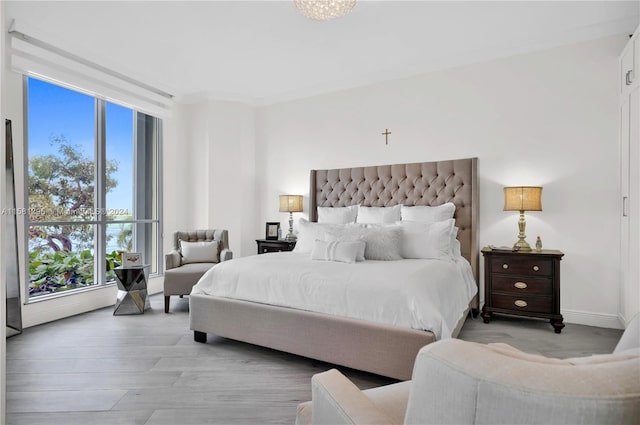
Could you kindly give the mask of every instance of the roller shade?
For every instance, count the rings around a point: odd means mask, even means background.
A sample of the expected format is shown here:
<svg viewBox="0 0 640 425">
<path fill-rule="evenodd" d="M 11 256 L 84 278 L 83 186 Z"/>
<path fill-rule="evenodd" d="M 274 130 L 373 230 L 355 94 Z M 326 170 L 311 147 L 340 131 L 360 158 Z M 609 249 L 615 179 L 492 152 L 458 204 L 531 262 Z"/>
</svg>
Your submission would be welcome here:
<svg viewBox="0 0 640 425">
<path fill-rule="evenodd" d="M 169 94 L 111 70 L 62 50 L 45 42 L 13 29 L 9 31 L 10 39 L 10 54 L 11 68 L 16 72 L 52 82 L 59 85 L 119 104 L 156 117 L 166 118 L 171 116 L 172 100 L 173 96 Z"/>
</svg>

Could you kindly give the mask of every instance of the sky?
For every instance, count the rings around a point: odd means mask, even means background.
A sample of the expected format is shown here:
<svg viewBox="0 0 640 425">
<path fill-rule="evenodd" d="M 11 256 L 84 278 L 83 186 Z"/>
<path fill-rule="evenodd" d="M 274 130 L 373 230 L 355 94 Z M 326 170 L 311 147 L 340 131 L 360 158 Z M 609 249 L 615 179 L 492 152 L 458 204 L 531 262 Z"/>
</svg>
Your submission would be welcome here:
<svg viewBox="0 0 640 425">
<path fill-rule="evenodd" d="M 69 144 L 80 146 L 85 157 L 94 159 L 95 121 L 94 98 L 74 91 L 32 78 L 28 78 L 28 158 L 41 155 L 57 154 L 57 147 L 50 142 L 50 137 L 64 135 Z M 112 176 L 118 181 L 118 186 L 107 193 L 107 209 L 125 209 L 132 213 L 133 197 L 133 124 L 134 114 L 131 109 L 107 102 L 106 113 L 106 142 L 107 160 L 115 160 L 118 164 L 118 171 Z"/>
</svg>

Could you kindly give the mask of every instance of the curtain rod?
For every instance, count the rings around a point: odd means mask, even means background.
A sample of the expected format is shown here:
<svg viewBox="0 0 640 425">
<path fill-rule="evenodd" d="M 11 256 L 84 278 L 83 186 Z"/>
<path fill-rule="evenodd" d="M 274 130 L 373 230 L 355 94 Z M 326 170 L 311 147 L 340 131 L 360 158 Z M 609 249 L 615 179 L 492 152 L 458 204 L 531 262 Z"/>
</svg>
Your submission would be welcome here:
<svg viewBox="0 0 640 425">
<path fill-rule="evenodd" d="M 166 98 L 171 99 L 175 96 L 132 78 L 93 62 L 68 52 L 41 40 L 30 36 L 14 29 L 15 20 L 13 20 L 10 25 L 8 32 L 10 35 L 37 47 L 44 49 L 89 67 L 137 86 Z"/>
</svg>

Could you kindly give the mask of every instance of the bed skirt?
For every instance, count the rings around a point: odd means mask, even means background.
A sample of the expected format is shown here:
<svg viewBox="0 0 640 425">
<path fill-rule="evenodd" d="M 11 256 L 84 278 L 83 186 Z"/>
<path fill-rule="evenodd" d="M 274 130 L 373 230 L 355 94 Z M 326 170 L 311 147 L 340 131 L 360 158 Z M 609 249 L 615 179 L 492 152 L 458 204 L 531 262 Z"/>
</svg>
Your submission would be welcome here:
<svg viewBox="0 0 640 425">
<path fill-rule="evenodd" d="M 192 293 L 189 298 L 190 308 L 190 329 L 195 332 L 212 334 L 327 362 L 402 380 L 411 379 L 414 361 L 420 348 L 436 340 L 432 332 L 404 328 L 283 307 Z M 455 336 L 459 331 L 465 318 L 465 314 L 456 328 Z"/>
</svg>

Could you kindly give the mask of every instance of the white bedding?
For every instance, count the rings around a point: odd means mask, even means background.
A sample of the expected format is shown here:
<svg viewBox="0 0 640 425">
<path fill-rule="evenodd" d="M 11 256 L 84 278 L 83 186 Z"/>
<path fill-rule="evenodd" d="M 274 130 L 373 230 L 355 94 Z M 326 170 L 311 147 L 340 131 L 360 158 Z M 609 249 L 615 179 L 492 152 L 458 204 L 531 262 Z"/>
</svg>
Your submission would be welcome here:
<svg viewBox="0 0 640 425">
<path fill-rule="evenodd" d="M 456 261 L 406 259 L 394 261 L 367 261 L 350 264 L 328 261 L 311 260 L 309 253 L 279 252 L 244 257 L 219 263 L 206 273 L 192 290 L 192 294 L 203 294 L 306 310 L 433 332 L 438 339 L 451 337 L 451 333 L 467 308 L 477 289 L 469 263 L 461 257 Z"/>
</svg>

